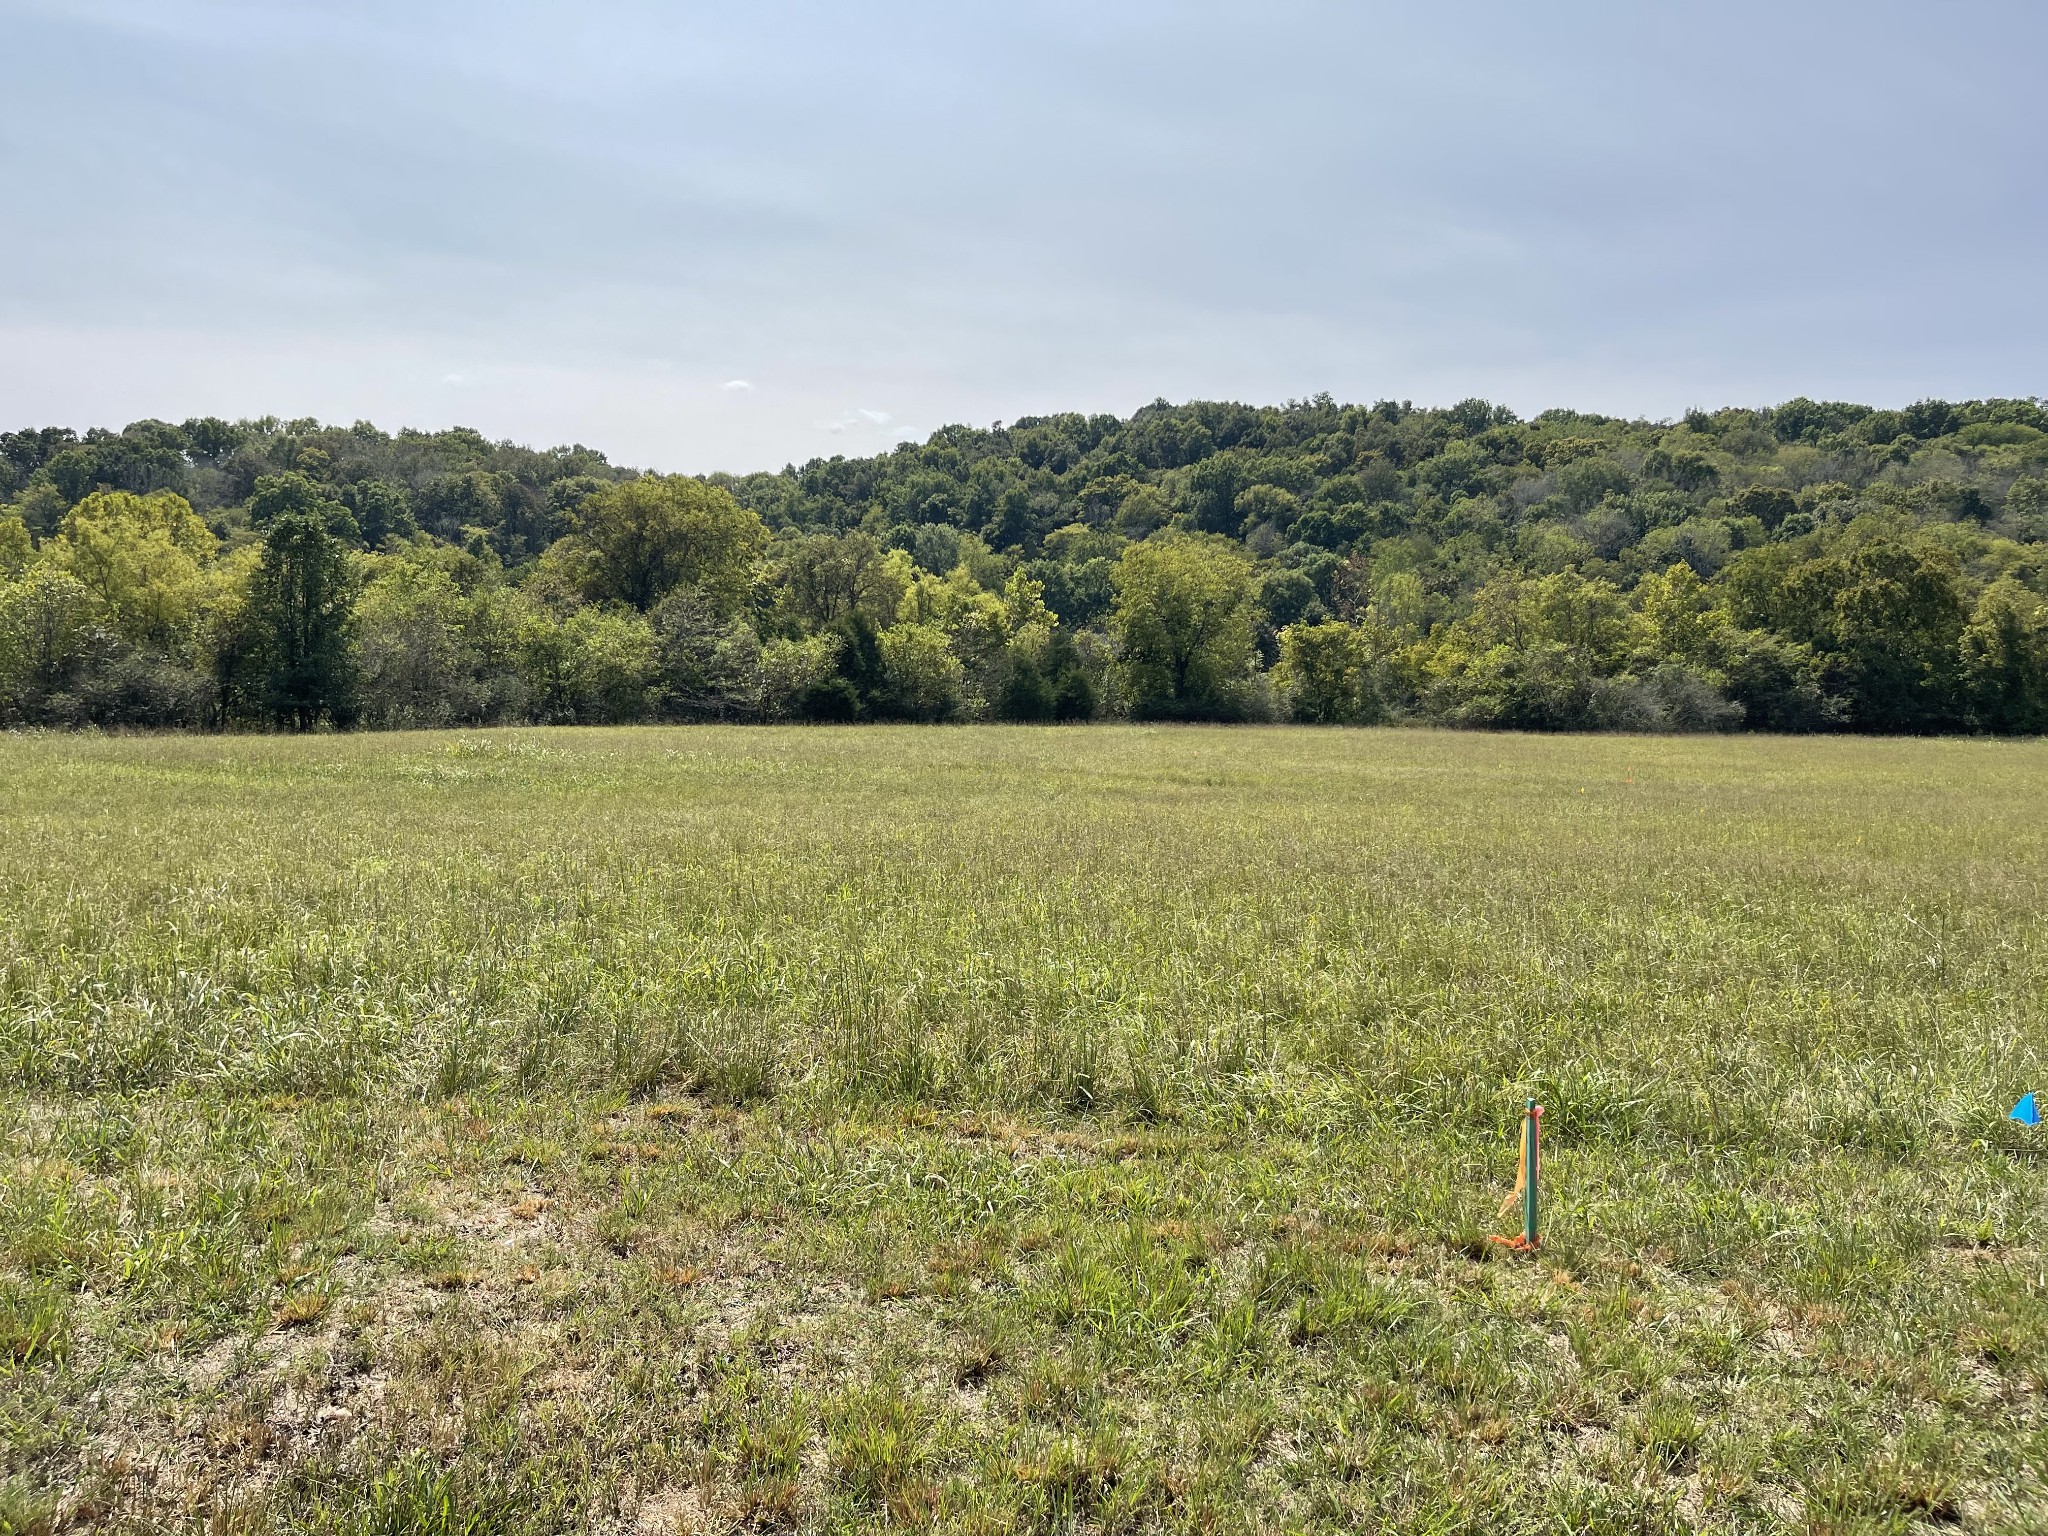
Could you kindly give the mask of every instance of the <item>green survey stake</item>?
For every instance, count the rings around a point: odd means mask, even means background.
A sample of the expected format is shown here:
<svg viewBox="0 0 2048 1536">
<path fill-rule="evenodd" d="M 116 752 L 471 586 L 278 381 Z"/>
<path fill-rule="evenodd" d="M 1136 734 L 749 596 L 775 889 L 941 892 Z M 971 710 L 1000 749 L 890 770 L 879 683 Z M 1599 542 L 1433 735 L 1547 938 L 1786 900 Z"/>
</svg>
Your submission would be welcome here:
<svg viewBox="0 0 2048 1536">
<path fill-rule="evenodd" d="M 1525 1106 L 1526 1186 L 1523 1193 L 1523 1240 L 1533 1249 L 1539 1244 L 1540 1127 L 1543 1110 L 1534 1098 L 1529 1098 Z"/>
</svg>

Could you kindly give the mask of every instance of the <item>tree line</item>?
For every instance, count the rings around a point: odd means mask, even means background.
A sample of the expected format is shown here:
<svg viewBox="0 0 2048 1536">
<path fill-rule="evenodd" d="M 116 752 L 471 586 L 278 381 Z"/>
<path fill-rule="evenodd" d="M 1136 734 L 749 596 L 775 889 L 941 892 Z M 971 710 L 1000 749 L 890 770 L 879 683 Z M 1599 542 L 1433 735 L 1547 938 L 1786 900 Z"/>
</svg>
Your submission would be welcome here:
<svg viewBox="0 0 2048 1536">
<path fill-rule="evenodd" d="M 0 433 L 0 723 L 21 726 L 372 728 L 520 722 L 1174 719 L 1427 722 L 1494 728 L 2038 733 L 2048 726 L 2048 412 L 2038 400 L 1924 401 L 1900 411 L 1802 399 L 1650 422 L 1553 409 L 1527 421 L 1481 399 L 1438 410 L 1317 398 L 1270 408 L 1210 402 L 942 429 L 922 444 L 747 476 L 638 474 L 581 445 L 537 452 L 462 429 L 429 433 L 269 419 Z"/>
</svg>

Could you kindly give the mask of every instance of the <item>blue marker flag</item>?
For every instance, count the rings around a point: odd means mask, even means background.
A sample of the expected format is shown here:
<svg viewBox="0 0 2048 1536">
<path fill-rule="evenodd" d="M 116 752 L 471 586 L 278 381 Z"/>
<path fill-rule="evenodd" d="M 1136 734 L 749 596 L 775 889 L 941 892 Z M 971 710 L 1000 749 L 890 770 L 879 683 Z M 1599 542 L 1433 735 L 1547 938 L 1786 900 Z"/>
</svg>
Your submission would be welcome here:
<svg viewBox="0 0 2048 1536">
<path fill-rule="evenodd" d="M 2041 1113 L 2035 1093 L 2030 1092 L 2021 1098 L 2009 1114 L 2009 1119 L 2028 1125 L 2038 1125 L 2041 1121 Z"/>
</svg>

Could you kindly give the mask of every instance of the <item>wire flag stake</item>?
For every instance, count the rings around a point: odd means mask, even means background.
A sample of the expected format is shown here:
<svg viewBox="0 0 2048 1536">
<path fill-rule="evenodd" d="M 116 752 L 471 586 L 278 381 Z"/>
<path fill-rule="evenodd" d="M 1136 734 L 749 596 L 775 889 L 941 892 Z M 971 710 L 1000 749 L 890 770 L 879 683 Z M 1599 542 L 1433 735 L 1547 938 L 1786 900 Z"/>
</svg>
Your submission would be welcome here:
<svg viewBox="0 0 2048 1536">
<path fill-rule="evenodd" d="M 1505 1215 L 1519 1199 L 1522 1209 L 1522 1233 L 1514 1238 L 1495 1236 L 1490 1240 L 1517 1251 L 1535 1251 L 1540 1245 L 1540 1133 L 1543 1108 L 1533 1097 L 1526 1101 L 1515 1185 L 1501 1204 L 1499 1214 Z"/>
</svg>

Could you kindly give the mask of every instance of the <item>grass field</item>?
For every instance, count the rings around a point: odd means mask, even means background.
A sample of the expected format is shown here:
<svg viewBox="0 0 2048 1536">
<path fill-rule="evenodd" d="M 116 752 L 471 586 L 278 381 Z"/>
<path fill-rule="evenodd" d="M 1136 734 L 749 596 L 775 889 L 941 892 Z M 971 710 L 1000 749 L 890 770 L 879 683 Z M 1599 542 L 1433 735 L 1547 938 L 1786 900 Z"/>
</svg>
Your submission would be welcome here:
<svg viewBox="0 0 2048 1536">
<path fill-rule="evenodd" d="M 2048 1087 L 2048 746 L 1959 741 L 1555 738 L 1304 729 L 755 729 L 248 738 L 0 738 L 0 1528 L 401 1533 L 738 1530 L 1906 1530 L 2048 1530 L 2048 1141 L 2002 1120 L 2021 1091 Z M 1490 1250 L 1521 1100 L 1547 1103 L 1547 1242 L 1534 1261 Z"/>
</svg>

